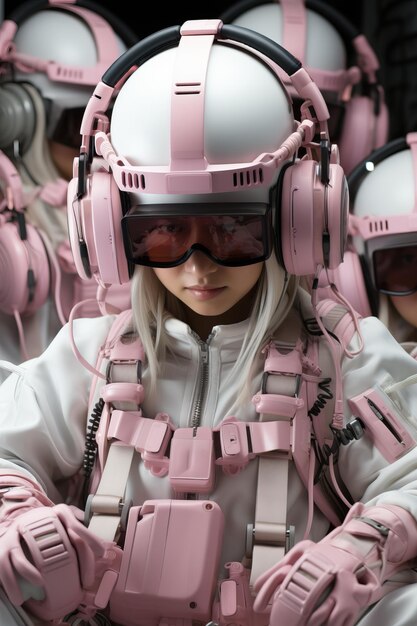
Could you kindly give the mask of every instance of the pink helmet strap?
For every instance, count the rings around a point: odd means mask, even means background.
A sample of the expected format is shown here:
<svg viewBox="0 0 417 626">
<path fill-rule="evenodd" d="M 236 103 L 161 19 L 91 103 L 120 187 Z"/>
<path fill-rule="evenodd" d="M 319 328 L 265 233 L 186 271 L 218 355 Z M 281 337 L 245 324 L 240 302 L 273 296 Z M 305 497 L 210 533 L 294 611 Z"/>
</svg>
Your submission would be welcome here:
<svg viewBox="0 0 417 626">
<path fill-rule="evenodd" d="M 197 169 L 205 169 L 206 165 L 204 154 L 204 114 L 205 80 L 211 48 L 216 34 L 221 24 L 220 20 L 203 20 L 191 24 L 187 22 L 181 27 L 181 35 L 176 60 L 172 90 L 171 113 L 171 170 L 184 170 L 184 160 L 193 165 Z"/>
<path fill-rule="evenodd" d="M 283 17 L 283 47 L 291 52 L 305 65 L 306 42 L 307 28 L 307 16 L 304 0 L 280 0 L 280 4 Z"/>
</svg>

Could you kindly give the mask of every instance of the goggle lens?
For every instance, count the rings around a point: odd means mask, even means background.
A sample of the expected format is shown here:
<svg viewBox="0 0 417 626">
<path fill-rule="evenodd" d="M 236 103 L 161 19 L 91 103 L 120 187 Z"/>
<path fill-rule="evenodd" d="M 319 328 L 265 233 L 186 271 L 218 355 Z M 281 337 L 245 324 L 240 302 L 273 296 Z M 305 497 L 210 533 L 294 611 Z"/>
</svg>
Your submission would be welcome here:
<svg viewBox="0 0 417 626">
<path fill-rule="evenodd" d="M 194 250 L 201 250 L 217 263 L 228 266 L 242 266 L 265 260 L 271 254 L 271 240 L 272 228 L 269 210 L 256 213 L 223 213 L 207 215 L 203 214 L 177 214 L 167 211 L 162 214 L 144 215 L 141 210 L 125 216 L 122 221 L 126 253 L 129 260 L 134 263 L 154 267 L 174 267 L 186 261 Z"/>
<path fill-rule="evenodd" d="M 373 254 L 373 265 L 374 269 L 375 285 L 378 290 L 389 295 L 410 295 L 417 291 L 417 245 L 413 245 L 375 250 Z"/>
<path fill-rule="evenodd" d="M 74 149 L 79 149 L 81 142 L 80 128 L 84 112 L 84 108 L 72 108 L 63 110 L 57 122 L 51 137 L 52 140 L 58 143 Z"/>
</svg>

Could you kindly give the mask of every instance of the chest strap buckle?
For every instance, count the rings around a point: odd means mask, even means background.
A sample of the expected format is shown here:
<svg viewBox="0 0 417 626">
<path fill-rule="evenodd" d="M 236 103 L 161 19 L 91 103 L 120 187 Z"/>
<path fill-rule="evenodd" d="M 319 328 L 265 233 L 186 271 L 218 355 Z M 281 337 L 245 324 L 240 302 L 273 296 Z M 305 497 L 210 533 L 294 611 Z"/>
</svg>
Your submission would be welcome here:
<svg viewBox="0 0 417 626">
<path fill-rule="evenodd" d="M 224 473 L 235 474 L 242 470 L 254 456 L 274 453 L 283 458 L 291 458 L 293 446 L 293 429 L 291 420 L 275 420 L 268 422 L 240 422 L 233 416 L 229 416 L 214 430 L 214 434 L 218 433 L 219 443 L 221 455 L 216 460 L 216 464 L 222 466 Z"/>
</svg>

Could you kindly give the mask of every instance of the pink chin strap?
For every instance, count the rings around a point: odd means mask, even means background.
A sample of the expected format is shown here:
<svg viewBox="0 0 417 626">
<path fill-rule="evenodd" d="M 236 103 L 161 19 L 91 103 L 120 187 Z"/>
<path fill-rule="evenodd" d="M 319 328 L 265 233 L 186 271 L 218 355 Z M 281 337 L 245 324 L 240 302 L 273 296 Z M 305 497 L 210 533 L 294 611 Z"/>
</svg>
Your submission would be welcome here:
<svg viewBox="0 0 417 626">
<path fill-rule="evenodd" d="M 71 0 L 58 2 L 54 0 L 49 0 L 50 6 L 74 13 L 77 17 L 81 17 L 88 26 L 94 38 L 97 52 L 97 62 L 95 66 L 89 67 L 80 67 L 62 64 L 57 62 L 42 59 L 26 54 L 17 51 L 13 39 L 18 29 L 18 25 L 11 20 L 4 20 L 0 28 L 0 59 L 12 63 L 19 70 L 26 73 L 39 72 L 45 73 L 51 81 L 82 85 L 95 85 L 103 73 L 120 53 L 113 30 L 101 16 L 88 9 L 73 5 Z"/>
</svg>

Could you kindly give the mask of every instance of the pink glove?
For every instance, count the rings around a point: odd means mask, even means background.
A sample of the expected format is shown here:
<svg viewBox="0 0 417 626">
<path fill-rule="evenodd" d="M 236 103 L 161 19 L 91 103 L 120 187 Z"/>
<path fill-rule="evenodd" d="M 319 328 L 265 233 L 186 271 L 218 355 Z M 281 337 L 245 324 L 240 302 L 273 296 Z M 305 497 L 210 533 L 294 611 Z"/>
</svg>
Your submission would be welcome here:
<svg viewBox="0 0 417 626">
<path fill-rule="evenodd" d="M 334 530 L 317 544 L 308 540 L 300 542 L 289 551 L 282 561 L 263 574 L 256 582 L 254 588 L 257 593 L 254 605 L 255 612 L 264 612 L 272 598 L 270 626 L 320 626 L 327 624 L 334 626 L 351 626 L 356 623 L 363 611 L 383 596 L 382 583 L 394 573 L 411 565 L 407 562 L 417 555 L 417 525 L 415 519 L 401 507 L 385 505 L 366 508 L 358 502 L 350 511 L 343 525 Z"/>
<path fill-rule="evenodd" d="M 103 566 L 102 558 L 108 546 L 89 531 L 76 517 L 77 509 L 64 504 L 48 505 L 49 499 L 39 491 L 23 486 L 4 491 L 0 515 L 0 583 L 12 604 L 21 605 L 24 601 L 19 582 L 20 577 L 44 591 L 44 599 L 40 601 L 29 600 L 25 605 L 38 617 L 49 620 L 61 617 L 74 610 L 82 603 L 85 594 L 84 590 L 94 583 L 96 575 L 96 560 Z"/>
</svg>

